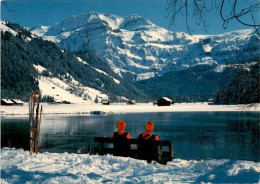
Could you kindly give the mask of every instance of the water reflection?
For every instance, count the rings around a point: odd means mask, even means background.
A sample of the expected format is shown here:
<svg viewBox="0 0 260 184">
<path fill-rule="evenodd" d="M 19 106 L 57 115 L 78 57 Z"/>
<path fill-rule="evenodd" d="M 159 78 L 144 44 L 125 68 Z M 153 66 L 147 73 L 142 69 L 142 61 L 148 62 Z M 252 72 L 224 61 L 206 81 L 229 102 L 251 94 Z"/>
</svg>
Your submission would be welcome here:
<svg viewBox="0 0 260 184">
<path fill-rule="evenodd" d="M 259 157 L 260 153 L 259 144 L 259 112 L 172 112 L 170 113 L 149 113 L 127 114 L 118 114 L 95 116 L 84 116 L 80 115 L 70 116 L 43 116 L 40 139 L 40 151 L 57 152 L 76 152 L 80 148 L 85 147 L 89 144 L 95 145 L 93 142 L 93 137 L 98 136 L 102 136 L 111 137 L 113 132 L 116 131 L 116 122 L 123 119 L 127 125 L 126 131 L 130 132 L 131 137 L 136 137 L 144 131 L 144 126 L 146 122 L 152 120 L 155 124 L 154 134 L 158 135 L 161 140 L 170 140 L 174 147 L 175 158 L 188 159 L 231 159 L 260 161 Z M 14 119 L 14 122 L 10 124 L 10 120 L 2 119 L 2 135 L 10 134 L 9 127 L 27 121 L 23 120 Z M 17 132 L 23 132 L 20 128 Z"/>
<path fill-rule="evenodd" d="M 15 118 L 17 119 L 11 118 L 5 118 L 1 117 L 1 147 L 7 147 L 24 148 L 25 150 L 29 150 L 30 145 L 29 128 L 29 119 L 27 118 Z"/>
</svg>

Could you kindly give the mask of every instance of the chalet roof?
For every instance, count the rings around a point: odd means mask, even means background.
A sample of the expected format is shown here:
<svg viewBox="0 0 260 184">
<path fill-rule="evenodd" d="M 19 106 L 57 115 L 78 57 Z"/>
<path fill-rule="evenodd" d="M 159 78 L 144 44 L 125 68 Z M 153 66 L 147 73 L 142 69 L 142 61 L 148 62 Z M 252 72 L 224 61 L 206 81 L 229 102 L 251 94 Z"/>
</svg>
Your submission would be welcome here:
<svg viewBox="0 0 260 184">
<path fill-rule="evenodd" d="M 19 104 L 25 103 L 24 102 L 18 99 L 12 99 L 13 102 Z"/>
<path fill-rule="evenodd" d="M 61 103 L 63 101 L 60 99 L 54 99 L 54 102 L 57 103 Z"/>
<path fill-rule="evenodd" d="M 1 99 L 1 101 L 5 102 L 7 104 L 13 104 L 15 102 L 10 101 L 12 100 L 6 99 Z"/>
<path fill-rule="evenodd" d="M 172 100 L 166 97 L 160 97 L 166 101 L 170 101 L 171 103 Z"/>
<path fill-rule="evenodd" d="M 102 100 L 102 102 L 109 102 L 109 100 Z"/>
<path fill-rule="evenodd" d="M 135 102 L 135 100 L 129 100 L 129 102 Z"/>
</svg>

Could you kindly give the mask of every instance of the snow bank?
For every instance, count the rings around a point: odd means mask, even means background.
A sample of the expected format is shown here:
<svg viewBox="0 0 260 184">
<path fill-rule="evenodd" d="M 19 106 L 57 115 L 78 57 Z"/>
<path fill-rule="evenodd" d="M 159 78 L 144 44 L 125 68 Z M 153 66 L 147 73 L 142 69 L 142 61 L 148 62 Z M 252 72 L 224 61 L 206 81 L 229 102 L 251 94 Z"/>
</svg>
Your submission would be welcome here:
<svg viewBox="0 0 260 184">
<path fill-rule="evenodd" d="M 3 148 L 1 151 L 1 178 L 0 183 L 41 183 L 45 184 L 50 183 L 96 183 L 94 184 L 103 183 L 184 183 L 259 183 L 260 166 L 260 162 L 246 161 L 220 160 L 209 160 L 201 161 L 176 159 L 166 165 L 154 164 L 149 164 L 145 161 L 137 160 L 129 158 L 117 157 L 109 155 L 103 156 L 83 154 L 53 153 L 40 153 L 36 155 L 29 155 L 29 152 L 19 149 Z"/>
<path fill-rule="evenodd" d="M 260 107 L 259 105 L 249 108 L 248 106 L 244 105 L 208 105 L 208 103 L 197 103 L 187 104 L 185 103 L 175 104 L 171 106 L 155 106 L 151 103 L 142 103 L 134 105 L 120 104 L 103 105 L 92 102 L 87 102 L 84 104 L 55 104 L 41 103 L 43 107 L 43 114 L 90 114 L 94 111 L 101 111 L 107 114 L 114 113 L 135 113 L 158 112 L 192 112 L 225 111 L 260 111 Z M 26 103 L 22 106 L 0 106 L 0 115 L 28 115 L 29 110 L 28 103 Z"/>
</svg>

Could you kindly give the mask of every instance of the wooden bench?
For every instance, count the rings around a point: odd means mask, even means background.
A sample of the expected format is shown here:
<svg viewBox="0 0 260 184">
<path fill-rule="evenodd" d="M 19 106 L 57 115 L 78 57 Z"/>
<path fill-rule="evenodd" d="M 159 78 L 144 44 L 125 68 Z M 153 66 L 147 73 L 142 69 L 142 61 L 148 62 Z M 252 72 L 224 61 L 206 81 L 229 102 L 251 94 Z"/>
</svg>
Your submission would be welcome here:
<svg viewBox="0 0 260 184">
<path fill-rule="evenodd" d="M 155 147 L 155 151 L 154 156 L 152 160 L 153 160 L 161 164 L 165 164 L 166 165 L 168 161 L 172 161 L 173 159 L 173 147 L 170 141 L 165 141 L 161 140 L 157 141 L 153 140 L 142 140 L 145 141 L 150 141 Z M 113 146 L 114 140 L 113 138 L 101 137 L 94 137 L 94 142 L 96 142 L 98 143 L 98 147 L 95 147 L 94 150 L 96 152 L 100 155 L 108 154 L 112 154 L 114 153 L 114 149 Z M 140 140 L 136 139 L 129 139 L 128 142 L 129 143 L 132 145 L 132 148 L 131 148 L 128 156 L 132 158 L 139 159 L 141 159 L 139 156 L 138 151 L 138 150 L 133 148 L 133 145 L 140 145 Z M 164 149 L 164 148 L 168 149 L 166 152 Z M 143 159 L 143 160 L 147 160 L 145 159 Z"/>
</svg>

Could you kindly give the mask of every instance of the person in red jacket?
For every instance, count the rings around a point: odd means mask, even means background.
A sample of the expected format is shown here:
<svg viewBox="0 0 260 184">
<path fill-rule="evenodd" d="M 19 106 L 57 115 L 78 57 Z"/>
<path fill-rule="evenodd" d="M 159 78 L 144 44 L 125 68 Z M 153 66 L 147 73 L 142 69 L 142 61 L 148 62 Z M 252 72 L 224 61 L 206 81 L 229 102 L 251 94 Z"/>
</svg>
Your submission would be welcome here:
<svg viewBox="0 0 260 184">
<path fill-rule="evenodd" d="M 137 139 L 138 139 L 139 143 L 140 142 L 138 146 L 138 157 L 141 159 L 147 160 L 148 163 L 151 163 L 152 160 L 156 159 L 156 148 L 154 144 L 153 140 L 157 141 L 159 140 L 158 136 L 154 135 L 152 135 L 152 132 L 154 128 L 154 123 L 151 121 L 149 121 L 145 126 L 145 131 L 144 133 L 139 135 Z"/>
<path fill-rule="evenodd" d="M 130 148 L 131 146 L 129 142 L 128 143 L 128 139 L 132 139 L 131 138 L 130 134 L 124 131 L 126 129 L 126 125 L 124 121 L 120 120 L 122 121 L 117 122 L 116 128 L 117 126 L 118 131 L 113 133 L 112 137 L 114 140 L 113 147 L 114 145 L 114 150 L 113 155 L 118 156 L 128 156 L 129 154 Z"/>
<path fill-rule="evenodd" d="M 153 140 L 159 140 L 158 136 L 154 135 L 152 135 L 152 132 L 154 128 L 154 123 L 152 121 L 148 121 L 150 122 L 146 123 L 145 127 L 145 131 L 144 133 L 139 135 L 138 138 L 138 139 Z"/>
</svg>

